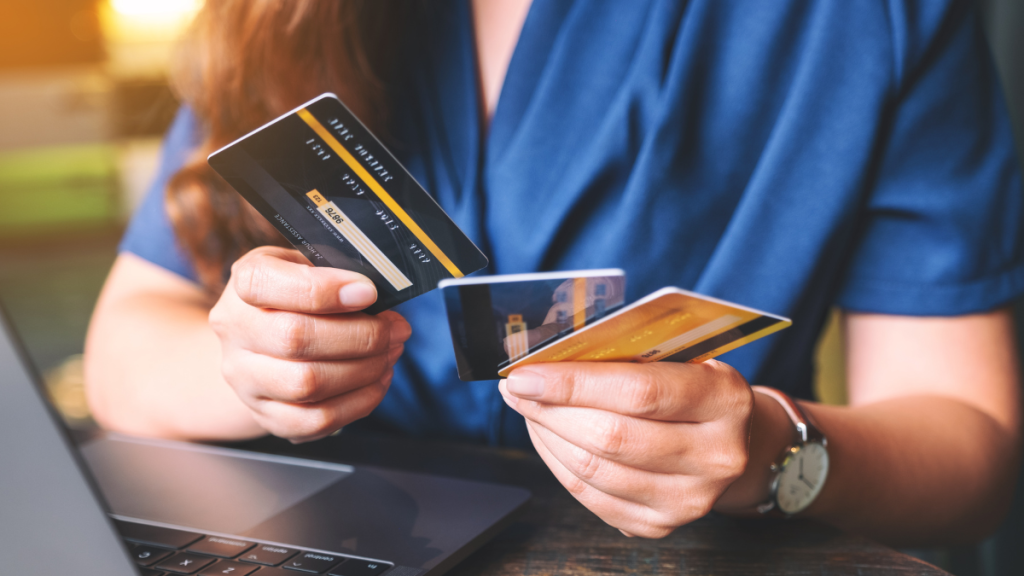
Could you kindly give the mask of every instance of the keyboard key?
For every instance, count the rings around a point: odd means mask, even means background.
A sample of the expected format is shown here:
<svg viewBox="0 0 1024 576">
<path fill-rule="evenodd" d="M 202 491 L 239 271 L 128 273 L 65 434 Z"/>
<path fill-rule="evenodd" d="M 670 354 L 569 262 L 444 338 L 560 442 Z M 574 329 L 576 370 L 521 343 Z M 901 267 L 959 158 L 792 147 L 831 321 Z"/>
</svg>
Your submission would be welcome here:
<svg viewBox="0 0 1024 576">
<path fill-rule="evenodd" d="M 329 571 L 329 576 L 375 576 L 392 567 L 389 563 L 375 562 L 357 559 L 349 559 Z"/>
<path fill-rule="evenodd" d="M 199 576 L 218 576 L 222 575 L 239 576 L 246 576 L 259 568 L 258 566 L 243 564 L 229 560 L 222 560 L 200 572 Z"/>
<path fill-rule="evenodd" d="M 168 550 L 148 545 L 136 545 L 131 548 L 131 552 L 136 562 L 142 566 L 149 566 L 170 555 L 172 552 Z"/>
<path fill-rule="evenodd" d="M 304 552 L 293 558 L 282 566 L 286 569 L 319 574 L 323 573 L 337 564 L 344 558 L 339 556 L 310 552 Z"/>
<path fill-rule="evenodd" d="M 255 543 L 232 539 L 213 536 L 209 536 L 204 539 L 189 546 L 187 550 L 191 552 L 220 557 L 223 558 L 233 558 L 253 547 Z"/>
<path fill-rule="evenodd" d="M 239 559 L 240 561 L 261 564 L 269 566 L 276 566 L 287 560 L 297 553 L 297 550 L 271 545 L 261 544 L 243 554 Z"/>
<path fill-rule="evenodd" d="M 216 561 L 214 558 L 205 557 L 188 553 L 178 553 L 173 556 L 163 561 L 156 565 L 156 569 L 172 572 L 179 574 L 192 574 L 209 565 Z"/>
<path fill-rule="evenodd" d="M 116 527 L 122 536 L 128 541 L 174 549 L 181 549 L 200 539 L 203 535 L 196 533 L 124 521 L 115 520 Z"/>
<path fill-rule="evenodd" d="M 252 576 L 296 576 L 300 573 L 291 570 L 287 570 L 277 567 L 262 567 Z"/>
</svg>

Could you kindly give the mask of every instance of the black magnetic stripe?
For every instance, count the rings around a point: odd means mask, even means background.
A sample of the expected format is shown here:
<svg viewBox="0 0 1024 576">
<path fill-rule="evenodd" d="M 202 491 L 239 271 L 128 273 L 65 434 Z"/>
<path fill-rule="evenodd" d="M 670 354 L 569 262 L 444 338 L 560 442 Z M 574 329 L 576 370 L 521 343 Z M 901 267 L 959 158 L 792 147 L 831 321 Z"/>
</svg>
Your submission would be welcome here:
<svg viewBox="0 0 1024 576">
<path fill-rule="evenodd" d="M 765 329 L 782 321 L 768 316 L 762 316 L 729 330 L 666 358 L 661 361 L 676 362 L 686 362 L 740 339 Z"/>
</svg>

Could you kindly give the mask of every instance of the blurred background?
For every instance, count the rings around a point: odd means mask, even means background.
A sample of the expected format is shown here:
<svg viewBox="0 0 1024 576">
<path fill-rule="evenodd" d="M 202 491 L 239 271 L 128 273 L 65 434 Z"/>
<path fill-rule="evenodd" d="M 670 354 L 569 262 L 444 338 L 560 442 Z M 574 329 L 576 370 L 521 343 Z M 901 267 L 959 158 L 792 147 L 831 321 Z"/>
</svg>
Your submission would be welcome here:
<svg viewBox="0 0 1024 576">
<path fill-rule="evenodd" d="M 115 258 L 117 243 L 129 216 L 140 201 L 157 168 L 160 141 L 179 104 L 166 82 L 173 48 L 204 0 L 0 0 L 0 297 L 56 404 L 72 427 L 92 426 L 82 391 L 81 353 L 89 318 L 104 279 Z M 981 545 L 956 549 L 927 550 L 911 552 L 960 576 L 1024 574 L 1024 489 L 1019 481 L 1018 495 L 1001 531 Z M 985 25 L 1011 110 L 1018 142 L 1024 142 L 1024 0 L 981 0 Z M 844 367 L 837 313 L 819 344 L 817 393 L 823 402 L 838 404 L 845 402 Z M 1024 307 L 1017 306 L 1018 324 L 1024 326 Z"/>
<path fill-rule="evenodd" d="M 173 46 L 201 4 L 200 0 L 0 0 L 0 300 L 4 303 L 37 366 L 46 377 L 63 412 L 78 426 L 89 422 L 81 392 L 81 351 L 91 310 L 113 259 L 122 229 L 143 194 L 156 169 L 160 140 L 178 105 L 166 81 Z"/>
</svg>

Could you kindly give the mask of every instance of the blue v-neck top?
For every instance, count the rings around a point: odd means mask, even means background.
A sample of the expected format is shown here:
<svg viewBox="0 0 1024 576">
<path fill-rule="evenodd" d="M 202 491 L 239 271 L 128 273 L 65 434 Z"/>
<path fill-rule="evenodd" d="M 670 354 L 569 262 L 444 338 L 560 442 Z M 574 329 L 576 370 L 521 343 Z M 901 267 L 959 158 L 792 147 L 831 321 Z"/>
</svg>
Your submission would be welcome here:
<svg viewBox="0 0 1024 576">
<path fill-rule="evenodd" d="M 396 90 L 390 144 L 398 157 L 490 258 L 489 274 L 614 267 L 625 269 L 630 301 L 664 286 L 678 286 L 793 318 L 794 327 L 722 356 L 750 380 L 809 398 L 813 373 L 813 347 L 830 307 L 899 315 L 957 315 L 993 309 L 1024 291 L 1021 186 L 1008 117 L 975 12 L 961 2 L 657 1 L 605 2 L 534 0 L 512 59 L 494 116 L 483 137 L 470 13 L 464 0 L 421 3 L 417 31 L 407 38 L 404 83 Z M 436 291 L 398 307 L 415 329 L 385 401 L 359 427 L 511 445 L 529 444 L 522 419 L 503 405 L 494 382 L 462 382 L 458 380 L 442 300 Z M 192 279 L 192 266 L 176 245 L 163 205 L 163 187 L 197 141 L 195 120 L 184 110 L 167 137 L 161 174 L 125 236 L 122 248 Z"/>
</svg>

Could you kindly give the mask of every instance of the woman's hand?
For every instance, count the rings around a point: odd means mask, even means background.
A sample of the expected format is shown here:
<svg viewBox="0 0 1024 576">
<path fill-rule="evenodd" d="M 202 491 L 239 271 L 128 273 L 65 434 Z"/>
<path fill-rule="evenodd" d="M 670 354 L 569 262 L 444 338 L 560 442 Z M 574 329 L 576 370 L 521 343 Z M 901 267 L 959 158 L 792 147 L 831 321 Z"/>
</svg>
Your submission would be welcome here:
<svg viewBox="0 0 1024 576">
<path fill-rule="evenodd" d="M 257 421 L 269 433 L 297 442 L 317 440 L 370 413 L 383 398 L 390 384 L 394 364 L 403 352 L 403 344 L 411 334 L 411 327 L 399 314 L 389 311 L 374 316 L 359 312 L 377 300 L 375 286 L 364 276 L 350 271 L 312 266 L 297 252 L 276 247 L 258 247 L 233 264 L 229 283 L 208 318 L 222 345 L 223 376 Z"/>
<path fill-rule="evenodd" d="M 609 524 L 632 536 L 664 537 L 677 527 L 706 515 L 735 480 L 745 473 L 748 460 L 748 440 L 755 397 L 744 378 L 728 365 L 712 360 L 698 364 L 555 363 L 534 365 L 513 371 L 499 387 L 507 403 L 526 418 L 529 434 L 541 457 L 573 496 Z M 743 495 L 754 500 L 764 495 Z"/>
</svg>

